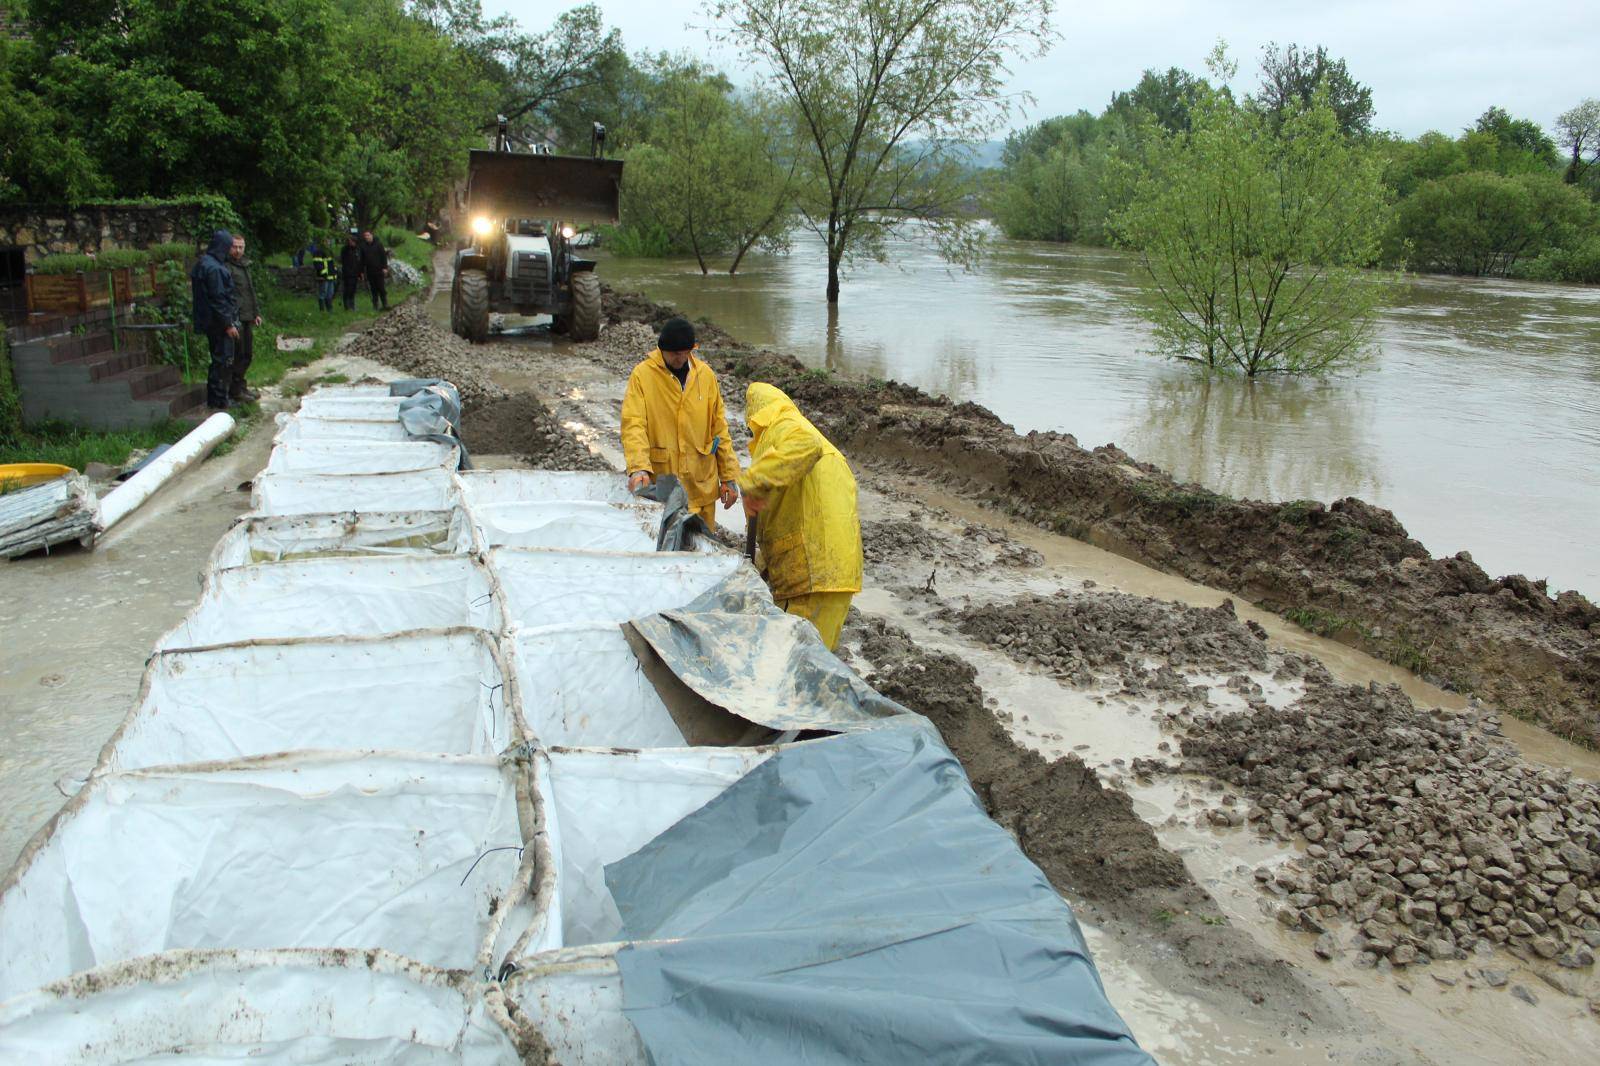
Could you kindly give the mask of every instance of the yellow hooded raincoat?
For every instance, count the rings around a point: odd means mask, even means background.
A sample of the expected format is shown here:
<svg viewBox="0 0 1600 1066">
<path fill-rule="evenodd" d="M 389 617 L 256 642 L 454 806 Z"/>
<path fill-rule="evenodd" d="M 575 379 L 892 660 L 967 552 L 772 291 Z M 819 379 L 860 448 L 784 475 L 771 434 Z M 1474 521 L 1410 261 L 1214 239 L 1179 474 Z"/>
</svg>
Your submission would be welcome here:
<svg viewBox="0 0 1600 1066">
<path fill-rule="evenodd" d="M 855 480 L 843 455 L 805 418 L 786 394 L 770 384 L 754 383 L 747 389 L 746 414 L 752 436 L 750 467 L 738 481 L 743 493 L 769 501 L 756 520 L 762 571 L 776 601 L 783 605 L 817 594 L 840 593 L 838 606 L 847 608 L 850 595 L 861 590 L 863 562 Z M 831 647 L 837 639 L 837 625 L 825 627 L 814 614 L 815 606 L 796 605 L 795 611 L 813 619 Z M 844 610 L 838 610 L 836 619 L 842 625 Z"/>
<path fill-rule="evenodd" d="M 721 481 L 736 482 L 740 468 L 729 437 L 725 408 L 714 371 L 699 358 L 691 355 L 688 377 L 682 387 L 657 349 L 631 372 L 623 402 L 621 436 L 627 472 L 646 470 L 657 476 L 674 473 L 684 485 L 690 507 L 712 522 Z"/>
</svg>

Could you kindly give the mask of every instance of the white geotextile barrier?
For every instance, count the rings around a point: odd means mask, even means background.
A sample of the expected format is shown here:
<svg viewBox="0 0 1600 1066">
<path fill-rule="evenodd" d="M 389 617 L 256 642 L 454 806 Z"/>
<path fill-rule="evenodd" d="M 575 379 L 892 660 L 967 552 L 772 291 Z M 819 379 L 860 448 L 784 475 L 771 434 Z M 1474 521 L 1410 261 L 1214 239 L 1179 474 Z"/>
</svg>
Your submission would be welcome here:
<svg viewBox="0 0 1600 1066">
<path fill-rule="evenodd" d="M 263 562 L 289 560 L 310 556 L 365 555 L 408 553 L 464 554 L 472 549 L 472 532 L 463 511 L 457 509 L 440 511 L 368 512 L 245 517 L 234 524 L 214 549 L 208 565 L 214 571 Z"/>
<path fill-rule="evenodd" d="M 314 440 L 280 443 L 273 449 L 265 470 L 269 474 L 336 475 L 400 473 L 432 470 L 438 468 L 453 470 L 459 462 L 459 450 L 455 445 L 431 441 L 397 442 L 369 442 Z"/>
<path fill-rule="evenodd" d="M 451 509 L 457 502 L 456 484 L 449 470 L 441 467 L 422 471 L 356 475 L 328 475 L 281 473 L 263 473 L 254 480 L 252 492 L 252 508 L 257 514 L 274 515 L 382 511 L 391 512 Z"/>
<path fill-rule="evenodd" d="M 202 597 L 186 618 L 158 642 L 157 649 L 192 648 L 254 640 L 395 634 L 422 629 L 465 627 L 498 630 L 501 619 L 487 572 L 468 556 L 397 555 L 377 557 L 308 558 L 219 571 L 209 574 Z"/>
<path fill-rule="evenodd" d="M 517 677 L 522 713 L 533 736 L 543 745 L 642 748 L 683 746 L 685 739 L 653 685 L 646 678 L 619 627 L 612 623 L 580 622 L 519 630 L 514 640 L 513 665 Z"/>
<path fill-rule="evenodd" d="M 101 774 L 178 764 L 223 761 L 298 749 L 412 751 L 493 756 L 524 739 L 524 727 L 509 700 L 497 645 L 481 630 L 439 630 L 384 637 L 250 642 L 196 650 L 162 652 L 150 658 L 136 706 L 105 748 L 96 772 Z"/>
<path fill-rule="evenodd" d="M 570 622 L 607 622 L 616 623 L 686 605 L 733 573 L 743 561 L 735 554 L 654 553 L 638 554 L 549 550 L 495 549 L 487 557 L 505 598 L 508 622 L 516 629 Z"/>
<path fill-rule="evenodd" d="M 45 839 L 30 844 L 0 890 L 0 939 L 7 947 L 0 973 L 0 1001 L 80 971 L 174 948 L 379 947 L 437 967 L 472 968 L 522 862 L 516 775 L 494 758 L 396 755 L 318 756 L 299 754 L 232 764 L 131 772 L 94 778 L 55 818 Z"/>
<path fill-rule="evenodd" d="M 157 645 L 137 701 L 83 789 L 31 843 L 0 889 L 0 1061 L 100 1063 L 193 1062 L 506 1064 L 520 1061 L 500 986 L 484 980 L 517 958 L 518 1011 L 566 1062 L 643 1063 L 643 1045 L 622 1012 L 613 945 L 582 949 L 621 927 L 603 869 L 710 801 L 769 755 L 769 749 L 691 749 L 626 644 L 618 622 L 689 603 L 742 565 L 737 555 L 708 544 L 695 553 L 654 553 L 660 505 L 634 500 L 616 473 L 451 471 L 438 446 L 409 443 L 378 387 L 315 392 L 295 417 L 280 417 L 273 458 L 255 485 L 256 514 L 235 524 L 215 549 L 199 603 Z"/>
</svg>

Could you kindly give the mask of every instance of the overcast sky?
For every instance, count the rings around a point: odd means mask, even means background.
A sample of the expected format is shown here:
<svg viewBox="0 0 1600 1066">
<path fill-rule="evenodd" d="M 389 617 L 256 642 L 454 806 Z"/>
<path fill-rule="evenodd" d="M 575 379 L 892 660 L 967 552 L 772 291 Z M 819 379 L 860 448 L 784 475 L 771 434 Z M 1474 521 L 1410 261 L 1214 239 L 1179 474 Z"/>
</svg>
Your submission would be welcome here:
<svg viewBox="0 0 1600 1066">
<path fill-rule="evenodd" d="M 1585 97 L 1600 97 L 1600 0 L 1166 0 L 1133 0 L 1072 4 L 1059 1 L 1054 23 L 1061 38 L 1046 58 L 1015 66 L 1012 88 L 1036 97 L 1018 125 L 1082 108 L 1098 113 L 1116 90 L 1132 87 L 1143 69 L 1177 66 L 1199 73 L 1216 38 L 1223 37 L 1241 66 L 1235 88 L 1254 89 L 1261 47 L 1269 41 L 1327 46 L 1333 55 L 1345 59 L 1353 76 L 1373 89 L 1377 126 L 1413 136 L 1434 128 L 1455 134 L 1495 103 L 1551 129 L 1556 116 Z M 699 0 L 598 0 L 610 23 L 620 29 L 629 52 L 687 49 L 702 54 L 711 53 Z M 548 24 L 554 12 L 575 4 L 534 3 L 530 0 L 484 0 L 485 10 L 507 10 L 531 30 Z M 713 55 L 724 68 L 737 66 L 732 55 Z"/>
</svg>

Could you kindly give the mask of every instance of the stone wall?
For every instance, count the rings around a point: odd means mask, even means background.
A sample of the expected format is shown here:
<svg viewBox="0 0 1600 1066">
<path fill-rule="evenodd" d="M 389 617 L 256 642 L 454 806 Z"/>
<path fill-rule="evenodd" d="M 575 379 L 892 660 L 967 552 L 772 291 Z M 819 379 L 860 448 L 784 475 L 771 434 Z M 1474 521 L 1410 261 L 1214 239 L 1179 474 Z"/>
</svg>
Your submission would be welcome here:
<svg viewBox="0 0 1600 1066">
<path fill-rule="evenodd" d="M 29 266 L 42 257 L 54 254 L 93 254 L 112 249 L 142 249 L 159 243 L 197 242 L 200 211 L 199 205 L 168 204 L 156 206 L 87 205 L 72 209 L 37 205 L 0 206 L 0 247 L 22 247 Z"/>
</svg>

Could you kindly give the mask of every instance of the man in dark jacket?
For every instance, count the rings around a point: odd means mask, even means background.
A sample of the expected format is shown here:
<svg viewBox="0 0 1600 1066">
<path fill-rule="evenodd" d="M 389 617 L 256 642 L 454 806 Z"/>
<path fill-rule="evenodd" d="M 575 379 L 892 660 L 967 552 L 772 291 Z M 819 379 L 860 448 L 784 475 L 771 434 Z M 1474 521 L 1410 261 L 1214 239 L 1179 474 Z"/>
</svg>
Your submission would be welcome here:
<svg viewBox="0 0 1600 1066">
<path fill-rule="evenodd" d="M 354 311 L 357 289 L 363 273 L 361 251 L 358 245 L 357 238 L 353 232 L 347 236 L 345 245 L 340 252 L 340 270 L 343 282 L 343 305 L 345 310 Z"/>
<path fill-rule="evenodd" d="M 246 374 L 253 359 L 253 329 L 261 324 L 257 295 L 245 256 L 246 242 L 242 235 L 233 235 L 228 265 L 233 284 L 238 316 L 238 332 L 232 364 L 229 397 L 231 401 L 252 401 L 258 398 L 258 393 L 246 386 Z"/>
<path fill-rule="evenodd" d="M 210 243 L 191 271 L 194 329 L 207 337 L 210 355 L 207 383 L 207 405 L 214 410 L 228 409 L 234 344 L 239 335 L 238 316 L 233 280 L 227 264 L 234 240 L 228 231 L 219 229 L 214 232 Z"/>
<path fill-rule="evenodd" d="M 367 279 L 374 310 L 382 309 L 387 310 L 386 280 L 388 275 L 387 252 L 371 231 L 367 230 L 362 233 L 360 252 L 363 269 Z"/>
</svg>

